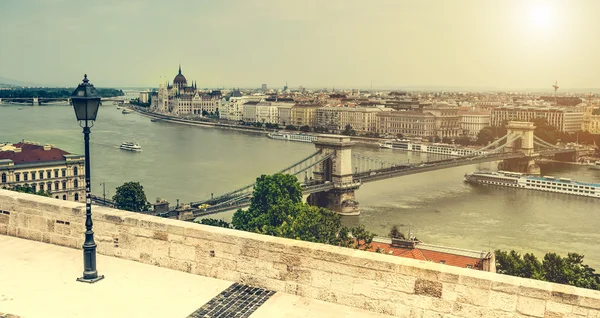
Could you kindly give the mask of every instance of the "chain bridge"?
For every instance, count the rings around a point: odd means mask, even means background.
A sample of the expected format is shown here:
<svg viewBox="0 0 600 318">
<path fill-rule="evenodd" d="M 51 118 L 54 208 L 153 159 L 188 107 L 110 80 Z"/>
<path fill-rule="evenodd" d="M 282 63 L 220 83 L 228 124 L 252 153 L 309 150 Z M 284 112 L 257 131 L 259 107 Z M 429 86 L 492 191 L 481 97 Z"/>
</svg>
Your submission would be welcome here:
<svg viewBox="0 0 600 318">
<path fill-rule="evenodd" d="M 575 161 L 575 149 L 563 149 L 542 140 L 534 135 L 535 126 L 529 122 L 512 122 L 507 124 L 507 134 L 490 144 L 474 151 L 468 155 L 441 160 L 413 163 L 398 163 L 386 161 L 376 158 L 369 158 L 357 153 L 352 153 L 353 143 L 349 137 L 336 135 L 319 135 L 315 143 L 316 151 L 303 159 L 277 172 L 297 176 L 301 183 L 303 194 L 308 196 L 307 200 L 309 204 L 327 208 L 343 215 L 359 215 L 359 203 L 355 199 L 355 192 L 362 184 L 402 176 L 491 161 L 501 161 L 498 169 L 539 175 L 539 168 L 535 163 L 535 158 L 555 156 L 567 161 Z M 255 182 L 240 188 L 212 198 L 190 203 L 192 210 L 180 219 L 192 219 L 196 217 L 248 206 L 250 203 Z"/>
</svg>

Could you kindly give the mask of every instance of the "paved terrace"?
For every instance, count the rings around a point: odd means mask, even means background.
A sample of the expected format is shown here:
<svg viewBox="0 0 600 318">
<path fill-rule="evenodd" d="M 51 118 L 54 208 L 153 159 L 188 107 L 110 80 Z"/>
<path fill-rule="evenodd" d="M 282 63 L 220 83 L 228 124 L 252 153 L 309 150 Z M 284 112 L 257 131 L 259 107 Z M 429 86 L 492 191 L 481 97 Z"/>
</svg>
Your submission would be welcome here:
<svg viewBox="0 0 600 318">
<path fill-rule="evenodd" d="M 199 314 L 201 308 L 212 300 L 222 298 L 221 293 L 239 286 L 233 282 L 211 278 L 113 257 L 98 255 L 97 262 L 99 273 L 105 275 L 105 279 L 94 284 L 75 282 L 82 270 L 82 252 L 78 250 L 9 236 L 0 235 L 0 313 L 9 313 L 19 317 L 59 317 L 63 318 L 122 317 L 205 317 Z M 244 302 L 242 292 L 244 288 L 238 288 L 232 295 L 228 312 L 221 316 L 209 314 L 209 317 L 327 317 L 333 315 L 337 317 L 361 317 L 374 318 L 391 316 L 369 312 L 364 310 L 288 294 L 280 292 L 276 293 L 256 289 L 261 295 Z"/>
<path fill-rule="evenodd" d="M 98 254 L 98 270 L 107 278 L 93 285 L 75 282 L 83 266 L 81 247 L 84 229 L 84 204 L 4 190 L 0 190 L 0 312 L 26 317 L 235 317 L 231 313 L 220 316 L 215 313 L 233 309 L 243 317 L 370 317 L 364 310 L 372 312 L 371 317 L 395 316 L 424 318 L 441 317 L 587 317 L 600 318 L 600 292 L 393 256 L 326 245 L 292 240 L 156 217 L 101 207 L 93 207 Z"/>
</svg>

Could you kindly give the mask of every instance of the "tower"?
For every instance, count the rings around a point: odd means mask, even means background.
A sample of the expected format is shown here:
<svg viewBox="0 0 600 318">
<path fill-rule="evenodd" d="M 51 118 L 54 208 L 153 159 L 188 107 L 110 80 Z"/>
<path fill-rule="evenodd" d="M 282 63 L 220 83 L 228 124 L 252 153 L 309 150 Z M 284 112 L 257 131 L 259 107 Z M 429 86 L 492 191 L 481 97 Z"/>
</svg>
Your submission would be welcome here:
<svg viewBox="0 0 600 318">
<path fill-rule="evenodd" d="M 558 105 L 557 100 L 557 96 L 556 94 L 559 87 L 557 84 L 557 82 L 556 80 L 554 86 L 553 84 L 554 92 L 554 99 L 555 105 Z"/>
</svg>

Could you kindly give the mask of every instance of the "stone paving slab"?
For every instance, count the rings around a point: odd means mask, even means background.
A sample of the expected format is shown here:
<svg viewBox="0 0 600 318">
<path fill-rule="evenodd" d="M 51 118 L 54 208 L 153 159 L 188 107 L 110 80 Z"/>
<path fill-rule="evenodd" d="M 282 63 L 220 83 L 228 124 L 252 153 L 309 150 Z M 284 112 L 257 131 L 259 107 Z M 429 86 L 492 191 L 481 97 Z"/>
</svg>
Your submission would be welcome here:
<svg viewBox="0 0 600 318">
<path fill-rule="evenodd" d="M 83 263 L 82 250 L 78 250 L 24 239 L 0 235 L 0 313 L 12 313 L 5 318 L 23 318 L 84 317 L 89 318 L 102 317 L 185 318 L 198 311 L 231 287 L 239 286 L 243 290 L 258 291 L 256 289 L 226 281 L 191 274 L 117 258 L 97 254 L 97 270 L 107 278 L 93 284 L 82 283 L 75 280 L 82 275 Z M 391 317 L 349 307 L 300 297 L 283 293 L 263 290 L 269 297 L 262 296 L 257 299 L 242 295 L 236 302 L 242 305 L 249 305 L 254 312 L 247 310 L 251 318 L 284 317 L 296 318 L 303 317 L 355 317 L 376 318 Z M 207 317 L 216 318 L 205 314 L 203 318 Z"/>
</svg>

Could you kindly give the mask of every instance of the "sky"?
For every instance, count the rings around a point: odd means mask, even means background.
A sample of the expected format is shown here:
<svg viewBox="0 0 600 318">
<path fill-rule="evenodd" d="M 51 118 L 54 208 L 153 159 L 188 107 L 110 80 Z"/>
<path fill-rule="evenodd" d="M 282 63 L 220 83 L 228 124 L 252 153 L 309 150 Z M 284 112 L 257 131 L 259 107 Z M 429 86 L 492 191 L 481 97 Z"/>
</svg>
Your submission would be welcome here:
<svg viewBox="0 0 600 318">
<path fill-rule="evenodd" d="M 61 0 L 0 0 L 0 77 L 52 86 L 76 86 L 86 72 L 96 87 L 158 86 L 159 82 L 172 81 L 180 64 L 188 82 L 194 79 L 199 87 L 260 87 L 264 82 L 270 87 L 281 87 L 287 82 L 290 87 L 366 88 L 459 87 L 478 89 L 510 89 L 543 88 L 550 91 L 556 79 L 561 88 L 600 88 L 600 1 L 594 0 L 242 0 L 126 0 L 79 1 Z"/>
</svg>

